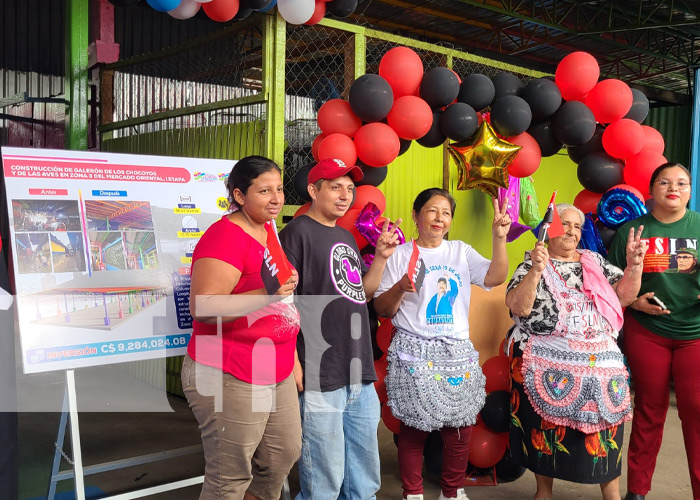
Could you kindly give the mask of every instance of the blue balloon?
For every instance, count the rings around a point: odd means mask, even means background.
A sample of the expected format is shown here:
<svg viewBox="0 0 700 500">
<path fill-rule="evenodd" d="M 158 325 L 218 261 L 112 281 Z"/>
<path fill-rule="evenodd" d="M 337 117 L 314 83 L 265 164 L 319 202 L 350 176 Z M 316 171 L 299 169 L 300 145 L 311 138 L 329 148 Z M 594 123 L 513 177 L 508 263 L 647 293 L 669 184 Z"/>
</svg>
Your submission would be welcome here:
<svg viewBox="0 0 700 500">
<path fill-rule="evenodd" d="M 598 253 L 605 257 L 607 256 L 607 251 L 603 243 L 599 232 L 594 221 L 593 216 L 590 212 L 585 215 L 585 219 L 579 244 L 579 248 L 590 250 Z"/>
<path fill-rule="evenodd" d="M 647 214 L 647 209 L 642 201 L 630 191 L 620 188 L 615 188 L 607 191 L 601 198 L 598 204 L 597 212 L 599 220 L 607 227 L 614 229 L 618 228 L 624 224 L 641 216 Z"/>
<path fill-rule="evenodd" d="M 272 9 L 277 4 L 277 0 L 272 0 L 269 5 L 266 6 L 260 9 L 257 10 L 260 12 L 266 12 Z"/>
<path fill-rule="evenodd" d="M 162 12 L 166 12 L 174 9 L 179 6 L 182 0 L 147 0 L 148 4 L 155 10 Z"/>
</svg>

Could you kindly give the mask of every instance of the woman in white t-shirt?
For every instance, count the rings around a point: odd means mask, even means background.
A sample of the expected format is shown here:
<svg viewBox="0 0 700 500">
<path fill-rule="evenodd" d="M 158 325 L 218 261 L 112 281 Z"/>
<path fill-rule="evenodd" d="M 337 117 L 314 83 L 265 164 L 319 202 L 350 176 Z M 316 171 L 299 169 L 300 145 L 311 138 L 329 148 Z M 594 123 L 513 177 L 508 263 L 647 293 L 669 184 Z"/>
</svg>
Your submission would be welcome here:
<svg viewBox="0 0 700 500">
<path fill-rule="evenodd" d="M 413 204 L 413 218 L 418 230 L 418 239 L 398 247 L 387 263 L 374 303 L 378 316 L 391 318 L 396 332 L 388 352 L 388 373 L 386 379 L 388 402 L 393 414 L 402 422 L 398 444 L 399 463 L 405 500 L 423 500 L 422 468 L 424 444 L 430 432 L 439 429 L 443 440 L 442 490 L 439 500 L 452 499 L 467 500 L 462 486 L 467 465 L 471 430 L 485 401 L 485 378 L 479 366 L 479 356 L 469 339 L 468 316 L 472 283 L 487 289 L 506 281 L 508 269 L 506 238 L 511 222 L 504 205 L 501 209 L 495 199 L 492 229 L 493 245 L 492 260 L 485 259 L 469 245 L 461 241 L 450 241 L 443 239 L 451 226 L 456 202 L 447 190 L 432 188 L 419 193 Z"/>
</svg>

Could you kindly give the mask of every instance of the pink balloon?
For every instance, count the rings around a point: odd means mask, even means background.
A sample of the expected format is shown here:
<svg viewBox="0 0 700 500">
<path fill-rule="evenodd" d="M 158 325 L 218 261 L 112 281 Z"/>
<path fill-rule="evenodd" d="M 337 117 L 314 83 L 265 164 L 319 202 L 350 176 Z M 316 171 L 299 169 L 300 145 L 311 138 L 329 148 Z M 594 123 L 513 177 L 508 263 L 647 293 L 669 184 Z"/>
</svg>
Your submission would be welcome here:
<svg viewBox="0 0 700 500">
<path fill-rule="evenodd" d="M 555 82 L 565 100 L 577 100 L 582 101 L 588 93 L 593 89 L 597 82 L 600 75 L 600 68 L 595 58 L 591 55 L 585 52 L 574 52 L 569 54 L 562 59 L 557 67 L 555 74 Z"/>
<path fill-rule="evenodd" d="M 508 189 L 498 188 L 498 201 L 501 207 L 504 203 L 508 203 L 507 213 L 511 220 L 511 226 L 507 235 L 506 242 L 512 242 L 523 234 L 532 228 L 518 222 L 519 217 L 520 199 L 520 178 L 510 175 Z"/>
<path fill-rule="evenodd" d="M 650 126 L 642 125 L 642 129 L 644 133 L 644 149 L 649 149 L 658 152 L 659 154 L 663 154 L 665 147 L 665 143 L 664 139 L 662 135 L 659 131 L 654 128 Z"/>
<path fill-rule="evenodd" d="M 612 123 L 624 117 L 629 111 L 633 102 L 633 93 L 627 84 L 617 79 L 608 79 L 600 82 L 589 92 L 585 99 L 585 103 L 591 110 L 599 123 Z"/>
<path fill-rule="evenodd" d="M 650 197 L 649 187 L 651 176 L 654 170 L 659 166 L 667 162 L 666 158 L 658 152 L 648 149 L 644 149 L 635 155 L 627 159 L 623 172 L 625 183 L 631 185 L 639 190 L 645 198 Z"/>
<path fill-rule="evenodd" d="M 370 202 L 364 206 L 357 217 L 354 224 L 359 233 L 375 248 L 384 224 L 379 225 L 377 220 L 380 218 L 381 214 L 380 210 L 375 204 Z M 396 232 L 398 239 L 401 244 L 405 243 L 405 236 L 401 229 L 397 227 Z M 394 226 L 390 223 L 389 230 Z"/>
<path fill-rule="evenodd" d="M 639 123 L 630 119 L 621 119 L 612 123 L 604 130 L 602 138 L 602 143 L 605 150 L 610 156 L 620 159 L 625 159 L 630 157 L 641 151 L 644 145 L 644 133 Z"/>
</svg>

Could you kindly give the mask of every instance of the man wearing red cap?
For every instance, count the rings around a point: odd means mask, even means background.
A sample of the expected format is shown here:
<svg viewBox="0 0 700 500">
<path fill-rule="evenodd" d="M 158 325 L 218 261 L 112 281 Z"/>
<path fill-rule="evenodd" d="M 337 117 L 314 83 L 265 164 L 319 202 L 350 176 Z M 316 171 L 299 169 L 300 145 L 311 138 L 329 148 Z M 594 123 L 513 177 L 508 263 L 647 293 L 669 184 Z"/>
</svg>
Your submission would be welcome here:
<svg viewBox="0 0 700 500">
<path fill-rule="evenodd" d="M 328 499 L 373 500 L 380 485 L 377 427 L 380 416 L 380 405 L 373 383 L 376 379 L 368 314 L 366 303 L 378 287 L 387 260 L 398 244 L 398 237 L 395 233 L 399 221 L 389 230 L 388 220 L 377 243 L 374 260 L 368 270 L 361 257 L 357 244 L 349 231 L 336 225 L 336 221 L 345 214 L 352 205 L 355 185 L 363 176 L 361 169 L 336 159 L 324 159 L 312 168 L 308 176 L 308 190 L 313 204 L 306 214 L 295 218 L 280 233 L 281 242 L 289 260 L 300 274 L 296 291 L 301 319 L 301 331 L 297 341 L 298 361 L 295 371 L 302 417 L 302 454 L 299 463 L 300 492 L 296 500 Z"/>
</svg>

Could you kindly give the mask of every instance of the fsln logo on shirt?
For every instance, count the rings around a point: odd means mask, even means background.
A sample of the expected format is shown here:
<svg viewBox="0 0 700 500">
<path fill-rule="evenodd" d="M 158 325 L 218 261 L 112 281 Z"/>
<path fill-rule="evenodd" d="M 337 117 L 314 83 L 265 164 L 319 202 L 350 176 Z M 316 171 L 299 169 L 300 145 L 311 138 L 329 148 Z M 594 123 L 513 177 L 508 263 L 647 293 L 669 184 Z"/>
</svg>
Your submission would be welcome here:
<svg viewBox="0 0 700 500">
<path fill-rule="evenodd" d="M 362 281 L 362 269 L 359 257 L 352 247 L 344 243 L 338 243 L 332 247 L 330 255 L 330 266 L 331 278 L 336 289 L 339 293 L 354 302 L 362 304 L 366 303 L 366 298 Z"/>
</svg>

